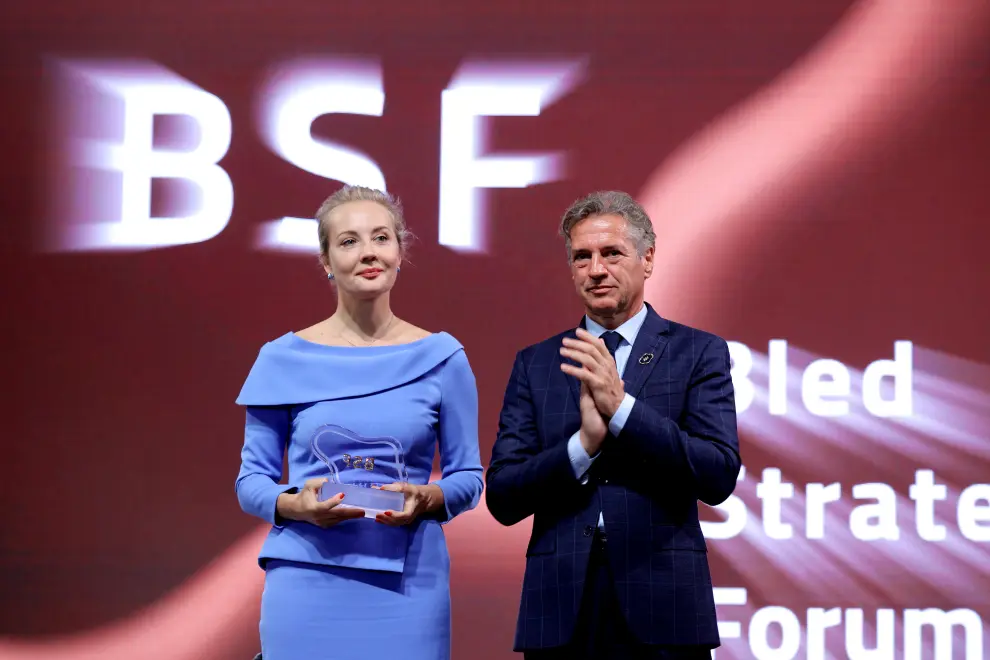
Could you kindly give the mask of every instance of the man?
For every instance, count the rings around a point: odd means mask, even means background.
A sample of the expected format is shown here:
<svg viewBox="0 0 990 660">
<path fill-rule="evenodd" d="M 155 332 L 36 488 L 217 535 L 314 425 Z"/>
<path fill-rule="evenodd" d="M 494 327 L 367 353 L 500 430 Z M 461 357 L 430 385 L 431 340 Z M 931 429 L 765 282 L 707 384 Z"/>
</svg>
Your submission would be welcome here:
<svg viewBox="0 0 990 660">
<path fill-rule="evenodd" d="M 732 494 L 741 465 L 728 348 L 722 338 L 661 318 L 644 300 L 645 281 L 654 271 L 655 234 L 644 208 L 623 192 L 598 192 L 574 203 L 561 222 L 574 284 L 587 312 L 578 327 L 518 352 L 505 394 L 497 438 L 487 475 L 487 507 L 502 525 L 513 525 L 534 514 L 514 647 L 528 660 L 633 658 L 706 659 L 719 643 L 706 544 L 700 527 L 697 500 L 716 506 Z"/>
</svg>

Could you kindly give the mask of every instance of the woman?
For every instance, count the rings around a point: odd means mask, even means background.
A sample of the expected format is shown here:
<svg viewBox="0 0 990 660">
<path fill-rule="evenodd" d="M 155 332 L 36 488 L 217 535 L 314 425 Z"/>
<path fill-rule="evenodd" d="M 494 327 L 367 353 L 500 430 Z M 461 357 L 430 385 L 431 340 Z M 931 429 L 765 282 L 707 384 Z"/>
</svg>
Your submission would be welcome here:
<svg viewBox="0 0 990 660">
<path fill-rule="evenodd" d="M 236 402 L 247 407 L 247 422 L 236 489 L 241 509 L 273 524 L 258 559 L 266 573 L 261 608 L 260 632 L 264 660 L 305 660 L 389 657 L 434 660 L 450 656 L 449 558 L 441 525 L 477 505 L 483 485 L 477 433 L 477 393 L 475 380 L 462 346 L 446 332 L 432 334 L 397 318 L 390 309 L 390 293 L 399 271 L 408 236 L 399 203 L 383 192 L 348 185 L 326 200 L 317 213 L 321 261 L 337 296 L 337 309 L 331 317 L 299 332 L 291 332 L 263 346 Z M 377 440 L 400 446 L 408 479 L 377 487 L 402 494 L 403 506 L 373 514 L 348 506 L 335 482 L 347 483 L 354 461 L 339 456 L 357 453 L 352 442 Z M 443 478 L 429 484 L 435 448 L 439 445 Z M 388 461 L 380 454 L 377 463 L 361 461 L 370 476 Z M 286 448 L 288 460 L 288 484 L 280 484 Z M 328 482 L 332 464 L 341 470 L 336 481 Z"/>
</svg>

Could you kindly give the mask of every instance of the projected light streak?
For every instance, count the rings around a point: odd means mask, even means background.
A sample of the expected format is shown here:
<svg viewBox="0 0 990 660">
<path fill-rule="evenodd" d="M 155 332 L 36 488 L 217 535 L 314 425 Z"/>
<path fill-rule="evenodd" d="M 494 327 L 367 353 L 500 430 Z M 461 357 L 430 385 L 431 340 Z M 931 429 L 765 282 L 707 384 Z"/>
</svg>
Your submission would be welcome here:
<svg viewBox="0 0 990 660">
<path fill-rule="evenodd" d="M 750 434 L 760 437 L 766 447 L 776 455 L 819 467 L 830 466 L 840 470 L 853 455 L 857 465 L 869 466 L 875 472 L 892 473 L 891 467 L 879 458 L 908 464 L 920 463 L 947 470 L 963 470 L 969 465 L 960 458 L 947 456 L 933 443 L 917 435 L 898 431 L 892 425 L 855 413 L 846 417 L 825 419 L 814 416 L 796 406 L 785 418 L 763 414 L 762 411 L 749 411 L 738 419 L 740 427 Z M 764 401 L 769 397 L 761 391 L 754 396 L 754 401 Z M 808 435 L 803 442 L 796 439 L 796 430 Z M 862 442 L 867 438 L 874 440 L 873 445 Z"/>
<path fill-rule="evenodd" d="M 988 395 L 990 391 L 990 386 L 976 387 L 971 387 L 946 377 L 938 376 L 928 373 L 919 364 L 920 370 L 916 375 L 916 390 L 935 397 L 939 397 L 949 405 L 959 406 L 952 412 L 962 414 L 975 416 L 980 413 L 985 413 L 990 410 L 990 399 Z"/>
<path fill-rule="evenodd" d="M 990 389 L 980 390 L 959 387 L 947 380 L 924 372 L 917 372 L 915 381 L 919 404 L 919 412 L 924 413 L 915 418 L 899 422 L 916 428 L 918 431 L 969 452 L 975 457 L 990 460 L 990 448 L 985 437 L 986 428 L 981 426 L 990 416 L 990 408 L 984 404 L 990 397 Z"/>
<path fill-rule="evenodd" d="M 926 390 L 932 390 L 944 393 L 946 397 L 966 405 L 973 409 L 990 412 L 990 398 L 986 394 L 990 389 L 990 366 L 932 349 L 927 349 L 918 355 L 917 364 L 923 378 L 919 385 Z"/>
<path fill-rule="evenodd" d="M 961 359 L 928 349 L 923 349 L 917 352 L 915 385 L 918 414 L 896 422 L 915 430 L 987 463 L 985 473 L 990 474 L 990 439 L 986 435 L 990 422 L 990 367 Z"/>
<path fill-rule="evenodd" d="M 955 402 L 967 409 L 974 411 L 990 412 L 990 398 L 986 397 L 990 389 L 990 369 L 987 365 L 968 360 L 933 349 L 924 349 L 917 354 L 916 367 L 919 371 L 916 389 Z"/>
</svg>

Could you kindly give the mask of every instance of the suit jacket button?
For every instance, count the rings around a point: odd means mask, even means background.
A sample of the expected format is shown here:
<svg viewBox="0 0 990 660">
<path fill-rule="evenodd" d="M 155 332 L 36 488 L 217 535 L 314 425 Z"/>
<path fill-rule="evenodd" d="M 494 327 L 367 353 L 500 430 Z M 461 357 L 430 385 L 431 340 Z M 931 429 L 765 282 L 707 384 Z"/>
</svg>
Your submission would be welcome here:
<svg viewBox="0 0 990 660">
<path fill-rule="evenodd" d="M 589 525 L 584 528 L 584 537 L 588 537 L 592 536 L 594 532 L 594 528 L 590 525 Z"/>
</svg>

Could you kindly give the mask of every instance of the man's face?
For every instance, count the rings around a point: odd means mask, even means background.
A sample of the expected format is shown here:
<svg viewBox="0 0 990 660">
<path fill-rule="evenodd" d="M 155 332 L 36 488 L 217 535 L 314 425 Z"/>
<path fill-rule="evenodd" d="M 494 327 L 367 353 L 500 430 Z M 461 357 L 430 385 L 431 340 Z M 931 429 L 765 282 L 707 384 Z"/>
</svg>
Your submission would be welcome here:
<svg viewBox="0 0 990 660">
<path fill-rule="evenodd" d="M 621 321 L 638 311 L 644 299 L 645 280 L 652 274 L 654 247 L 649 247 L 642 256 L 637 254 L 636 245 L 629 237 L 627 220 L 617 215 L 605 215 L 588 218 L 579 222 L 571 229 L 571 273 L 577 291 L 584 303 L 589 316 L 595 320 L 616 318 Z"/>
</svg>

